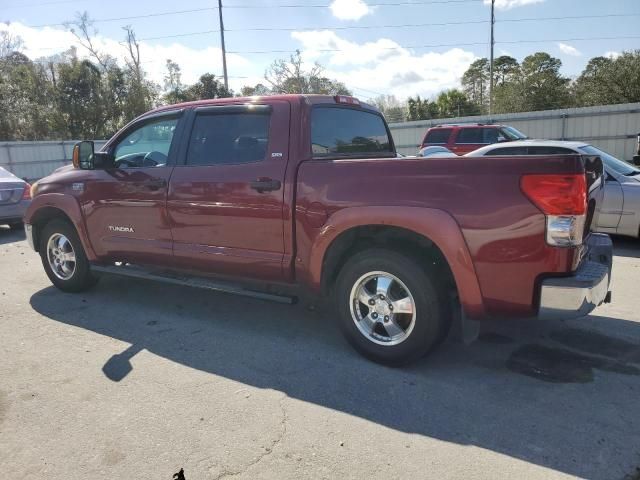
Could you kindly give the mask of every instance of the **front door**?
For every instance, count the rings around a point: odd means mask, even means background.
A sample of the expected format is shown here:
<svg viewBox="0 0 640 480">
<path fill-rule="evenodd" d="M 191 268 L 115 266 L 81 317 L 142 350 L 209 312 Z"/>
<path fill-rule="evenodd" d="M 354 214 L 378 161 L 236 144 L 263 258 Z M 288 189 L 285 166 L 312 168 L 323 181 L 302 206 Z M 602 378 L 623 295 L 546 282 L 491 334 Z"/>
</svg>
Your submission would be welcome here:
<svg viewBox="0 0 640 480">
<path fill-rule="evenodd" d="M 284 237 L 284 181 L 289 152 L 289 103 L 275 102 L 270 105 L 239 105 L 204 107 L 195 109 L 192 116 L 188 145 L 184 148 L 182 161 L 174 168 L 168 195 L 168 210 L 174 241 L 174 258 L 178 266 L 210 273 L 276 281 L 283 279 Z"/>
<path fill-rule="evenodd" d="M 620 183 L 609 173 L 605 171 L 605 181 L 603 198 L 598 217 L 597 230 L 603 232 L 615 233 L 621 218 L 623 211 L 624 202 L 623 191 Z"/>
<path fill-rule="evenodd" d="M 167 188 L 174 164 L 175 150 L 174 134 L 179 124 L 181 113 L 154 115 L 134 124 L 108 145 L 108 151 L 115 157 L 114 168 L 93 171 L 94 179 L 86 184 L 83 207 L 91 243 L 97 255 L 102 259 L 147 264 L 166 264 L 172 258 L 172 238 L 166 210 Z"/>
</svg>

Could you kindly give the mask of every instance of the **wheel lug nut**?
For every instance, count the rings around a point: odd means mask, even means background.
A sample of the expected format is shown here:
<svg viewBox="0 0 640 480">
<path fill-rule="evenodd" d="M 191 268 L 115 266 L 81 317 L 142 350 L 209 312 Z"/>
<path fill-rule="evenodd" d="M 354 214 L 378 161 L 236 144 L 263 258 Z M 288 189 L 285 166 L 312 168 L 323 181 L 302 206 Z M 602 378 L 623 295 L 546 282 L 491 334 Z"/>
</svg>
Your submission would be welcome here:
<svg viewBox="0 0 640 480">
<path fill-rule="evenodd" d="M 385 322 L 388 322 L 389 320 L 389 316 L 385 316 L 384 319 Z"/>
<path fill-rule="evenodd" d="M 384 298 L 384 295 L 380 294 L 379 297 L 381 300 L 384 300 L 385 296 Z"/>
<path fill-rule="evenodd" d="M 371 298 L 368 302 L 368 304 L 372 306 L 375 305 L 375 301 L 372 299 Z"/>
<path fill-rule="evenodd" d="M 391 304 L 389 304 L 389 310 L 393 310 L 393 305 Z"/>
<path fill-rule="evenodd" d="M 372 318 L 376 319 L 378 316 L 378 314 L 374 312 L 373 314 L 372 312 Z"/>
</svg>

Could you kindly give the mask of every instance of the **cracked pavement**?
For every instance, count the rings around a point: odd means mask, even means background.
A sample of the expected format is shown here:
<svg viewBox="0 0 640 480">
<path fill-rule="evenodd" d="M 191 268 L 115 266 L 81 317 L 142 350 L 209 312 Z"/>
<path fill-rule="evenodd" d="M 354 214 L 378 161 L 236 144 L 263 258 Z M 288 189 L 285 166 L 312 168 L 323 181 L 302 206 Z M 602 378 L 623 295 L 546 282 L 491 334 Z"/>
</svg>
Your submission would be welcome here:
<svg viewBox="0 0 640 480">
<path fill-rule="evenodd" d="M 447 343 L 433 355 L 406 369 L 390 369 L 363 360 L 343 341 L 327 310 L 285 306 L 223 294 L 107 276 L 92 291 L 77 295 L 65 294 L 51 287 L 34 252 L 30 251 L 22 235 L 0 227 L 0 467 L 6 478 L 61 480 L 132 478 L 168 480 L 183 467 L 186 479 L 417 478 L 462 479 L 562 478 L 623 479 L 640 465 L 640 320 L 637 303 L 640 268 L 640 241 L 616 239 L 613 281 L 613 302 L 586 318 L 563 322 L 502 321 L 485 324 L 480 340 L 469 346 Z"/>
</svg>

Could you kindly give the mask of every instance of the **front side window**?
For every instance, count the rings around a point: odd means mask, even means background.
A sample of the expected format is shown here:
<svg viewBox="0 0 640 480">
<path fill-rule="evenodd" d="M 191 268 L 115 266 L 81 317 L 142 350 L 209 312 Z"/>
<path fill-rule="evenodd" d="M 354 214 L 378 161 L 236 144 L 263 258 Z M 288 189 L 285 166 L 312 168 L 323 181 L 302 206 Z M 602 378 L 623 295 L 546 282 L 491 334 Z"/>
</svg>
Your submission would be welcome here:
<svg viewBox="0 0 640 480">
<path fill-rule="evenodd" d="M 317 107 L 312 110 L 311 127 L 311 148 L 314 156 L 324 156 L 341 155 L 356 156 L 360 154 L 380 154 L 380 156 L 395 156 L 390 138 L 382 116 L 374 113 L 347 108 L 323 107 Z"/>
<path fill-rule="evenodd" d="M 501 128 L 501 132 L 505 138 L 512 141 L 525 139 L 529 138 L 526 135 L 514 128 L 509 126 L 506 126 Z"/>
<path fill-rule="evenodd" d="M 187 165 L 209 165 L 251 163 L 264 160 L 267 152 L 270 114 L 266 113 L 234 112 L 236 113 L 227 113 L 197 114 L 190 138 L 186 161 Z"/>
<path fill-rule="evenodd" d="M 447 144 L 451 133 L 453 129 L 443 128 L 437 128 L 435 129 L 431 129 L 426 136 L 424 143 L 427 144 Z"/>
<path fill-rule="evenodd" d="M 479 128 L 464 128 L 459 131 L 456 139 L 456 143 L 471 144 L 483 144 L 483 129 Z"/>
<path fill-rule="evenodd" d="M 613 156 L 591 145 L 586 145 L 588 146 L 579 147 L 579 150 L 588 155 L 599 155 L 605 166 L 605 167 L 622 175 L 627 176 L 640 176 L 640 170 L 632 165 Z"/>
<path fill-rule="evenodd" d="M 166 165 L 174 133 L 179 119 L 166 117 L 149 121 L 129 132 L 123 139 L 118 141 L 113 150 L 116 168 L 159 167 Z"/>
</svg>

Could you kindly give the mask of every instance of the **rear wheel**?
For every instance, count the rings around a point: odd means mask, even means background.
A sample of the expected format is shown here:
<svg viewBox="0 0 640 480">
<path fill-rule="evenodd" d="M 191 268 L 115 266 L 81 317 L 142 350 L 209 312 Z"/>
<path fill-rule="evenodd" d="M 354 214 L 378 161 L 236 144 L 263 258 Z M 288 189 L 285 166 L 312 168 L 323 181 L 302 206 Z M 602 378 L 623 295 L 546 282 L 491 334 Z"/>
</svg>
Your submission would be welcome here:
<svg viewBox="0 0 640 480">
<path fill-rule="evenodd" d="M 347 262 L 338 276 L 334 291 L 334 298 L 340 318 L 341 327 L 348 341 L 361 353 L 374 361 L 394 366 L 403 365 L 419 358 L 427 353 L 439 343 L 450 322 L 451 310 L 446 290 L 440 286 L 436 274 L 426 271 L 412 259 L 394 251 L 375 248 L 358 253 Z"/>
<path fill-rule="evenodd" d="M 39 250 L 45 272 L 53 284 L 58 288 L 67 292 L 79 292 L 94 286 L 98 279 L 90 272 L 90 265 L 76 231 L 72 225 L 62 220 L 53 220 L 45 225 L 40 236 L 41 241 Z"/>
</svg>

